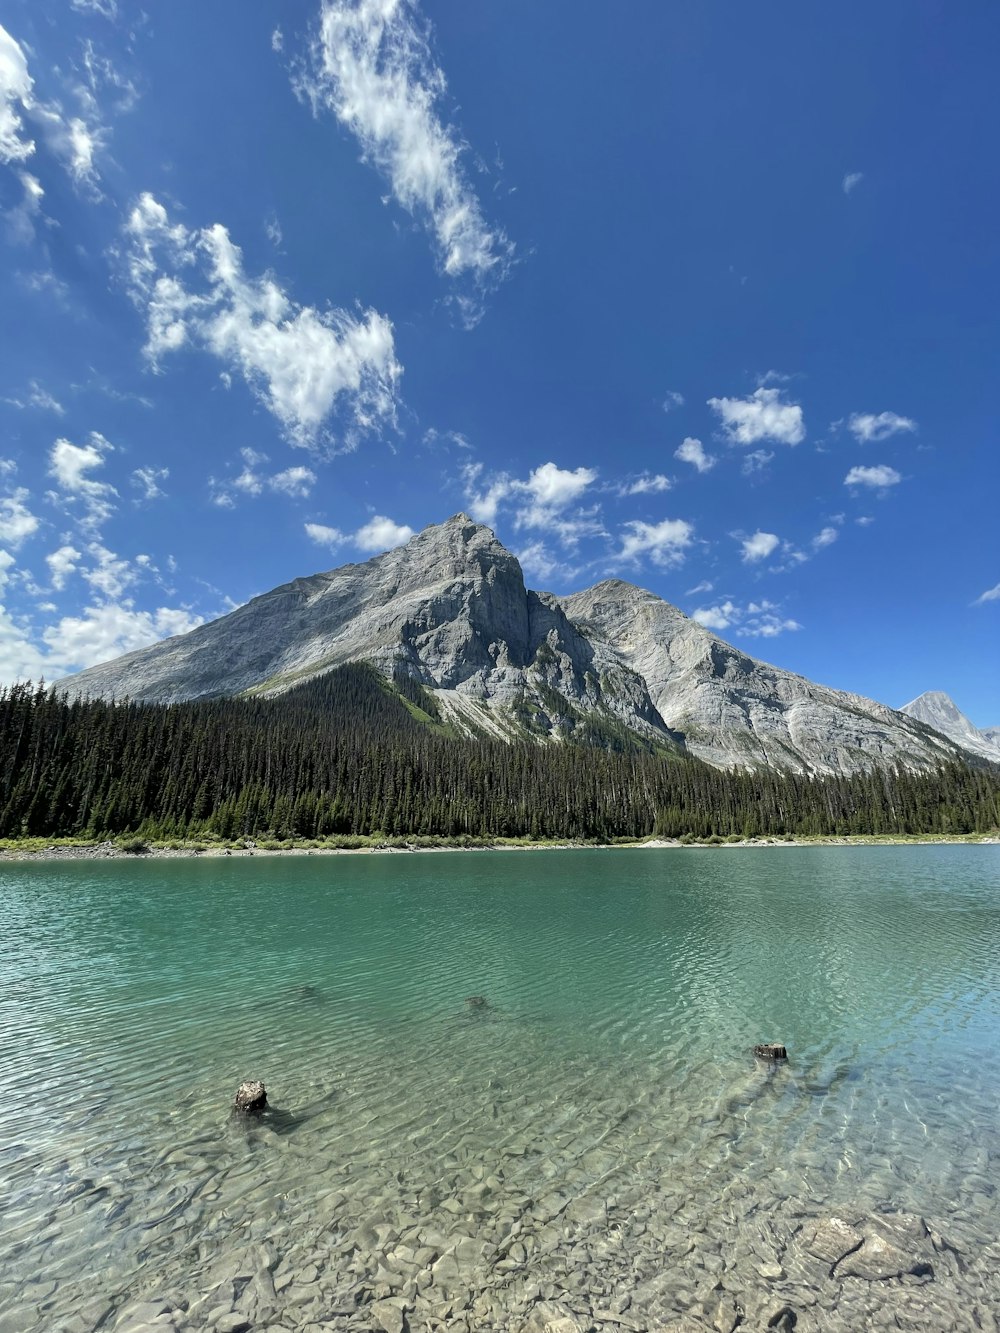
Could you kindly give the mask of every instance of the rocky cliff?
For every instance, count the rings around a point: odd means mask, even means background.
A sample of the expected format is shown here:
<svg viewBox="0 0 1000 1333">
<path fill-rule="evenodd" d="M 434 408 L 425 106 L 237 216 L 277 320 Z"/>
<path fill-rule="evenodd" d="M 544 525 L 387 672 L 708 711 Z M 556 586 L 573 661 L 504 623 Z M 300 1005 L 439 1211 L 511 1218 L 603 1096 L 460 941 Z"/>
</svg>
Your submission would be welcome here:
<svg viewBox="0 0 1000 1333">
<path fill-rule="evenodd" d="M 612 744 L 627 736 L 666 750 L 678 746 L 720 767 L 779 766 L 805 772 L 834 773 L 900 763 L 915 770 L 933 766 L 957 751 L 922 722 L 867 699 L 829 689 L 740 653 L 652 593 L 614 579 L 564 599 L 526 589 L 519 563 L 488 529 L 460 514 L 415 536 L 406 545 L 367 561 L 295 581 L 258 597 L 217 621 L 61 681 L 70 695 L 169 702 L 201 697 L 277 692 L 348 661 L 369 660 L 389 677 L 403 673 L 433 691 L 446 715 L 466 733 L 588 739 Z"/>
</svg>

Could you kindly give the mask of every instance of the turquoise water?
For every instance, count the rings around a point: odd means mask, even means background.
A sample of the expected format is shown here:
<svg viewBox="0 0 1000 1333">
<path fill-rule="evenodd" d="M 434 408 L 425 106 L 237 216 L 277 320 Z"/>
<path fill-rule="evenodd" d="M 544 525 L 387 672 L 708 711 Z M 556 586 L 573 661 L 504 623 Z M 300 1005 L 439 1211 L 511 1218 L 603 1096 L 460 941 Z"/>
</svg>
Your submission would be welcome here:
<svg viewBox="0 0 1000 1333">
<path fill-rule="evenodd" d="M 374 1328 L 395 1309 L 411 1328 L 538 1328 L 560 1317 L 587 1328 L 713 1327 L 731 1305 L 748 1325 L 787 1305 L 805 1327 L 971 1327 L 1000 1305 L 1000 1212 L 994 1182 L 1000 1157 L 1000 846 L 579 851 L 6 864 L 0 872 L 0 1008 L 5 1131 L 0 1157 L 0 1333 L 139 1325 L 159 1305 L 158 1327 L 209 1328 L 211 1315 L 258 1328 Z M 872 1279 L 815 1259 L 804 1238 L 832 1215 L 847 1219 L 860 1236 L 907 1218 L 906 1256 L 934 1270 Z M 231 1094 L 243 1078 L 263 1078 L 275 1111 L 258 1124 L 229 1124 Z M 748 1048 L 772 1038 L 789 1047 L 788 1066 L 762 1066 Z"/>
</svg>

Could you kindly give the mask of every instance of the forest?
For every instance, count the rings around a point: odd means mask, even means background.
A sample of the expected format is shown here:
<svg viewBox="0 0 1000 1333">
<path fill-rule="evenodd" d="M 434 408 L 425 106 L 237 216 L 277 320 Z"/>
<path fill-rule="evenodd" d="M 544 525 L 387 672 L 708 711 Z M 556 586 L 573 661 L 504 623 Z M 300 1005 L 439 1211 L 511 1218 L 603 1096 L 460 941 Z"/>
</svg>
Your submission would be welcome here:
<svg viewBox="0 0 1000 1333">
<path fill-rule="evenodd" d="M 187 839 L 329 839 L 338 837 L 613 840 L 654 835 L 697 839 L 788 835 L 988 833 L 1000 825 L 1000 767 L 955 763 L 928 774 L 876 770 L 850 777 L 810 778 L 779 771 L 723 772 L 690 757 L 655 752 L 628 734 L 589 732 L 585 742 L 502 741 L 459 737 L 441 720 L 434 697 L 411 681 L 388 682 L 369 666 L 351 664 L 274 698 L 227 698 L 171 704 L 69 700 L 53 686 L 13 685 L 0 692 L 0 838 Z"/>
</svg>

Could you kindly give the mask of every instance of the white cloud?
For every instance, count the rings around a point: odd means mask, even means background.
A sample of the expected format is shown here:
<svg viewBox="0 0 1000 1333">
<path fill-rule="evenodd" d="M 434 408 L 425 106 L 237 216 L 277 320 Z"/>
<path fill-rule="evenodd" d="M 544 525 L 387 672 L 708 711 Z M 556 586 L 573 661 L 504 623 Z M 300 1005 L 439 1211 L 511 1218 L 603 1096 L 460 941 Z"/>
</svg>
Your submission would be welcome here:
<svg viewBox="0 0 1000 1333">
<path fill-rule="evenodd" d="M 434 107 L 446 91 L 445 75 L 434 62 L 415 5 L 409 0 L 323 0 L 318 36 L 313 47 L 313 71 L 300 77 L 299 88 L 317 108 L 324 105 L 359 140 L 363 155 L 387 178 L 396 201 L 409 212 L 425 218 L 433 233 L 443 271 L 451 277 L 468 273 L 480 280 L 501 275 L 507 267 L 512 248 L 501 231 L 488 227 L 477 197 L 465 178 L 460 162 L 463 146 L 455 133 L 441 122 Z"/>
<path fill-rule="evenodd" d="M 281 246 L 283 239 L 283 232 L 277 215 L 272 213 L 265 221 L 264 226 L 265 233 L 268 239 L 276 248 Z"/>
<path fill-rule="evenodd" d="M 838 538 L 839 534 L 837 528 L 830 526 L 826 526 L 812 540 L 811 545 L 816 551 L 834 543 Z"/>
<path fill-rule="evenodd" d="M 687 436 L 675 452 L 674 457 L 695 467 L 699 473 L 707 472 L 715 465 L 716 459 L 706 453 L 701 440 Z"/>
<path fill-rule="evenodd" d="M 529 493 L 537 504 L 554 508 L 561 508 L 580 497 L 583 493 L 597 478 L 596 470 L 583 467 L 572 469 L 561 469 L 551 461 L 535 469 L 530 475 L 526 483 L 519 483 L 523 490 Z"/>
<path fill-rule="evenodd" d="M 672 484 L 669 478 L 661 474 L 642 473 L 631 481 L 621 484 L 617 489 L 620 495 L 627 496 L 665 492 L 670 489 Z"/>
<path fill-rule="evenodd" d="M 308 496 L 317 479 L 316 475 L 309 467 L 297 466 L 287 469 L 269 478 L 268 485 L 274 491 L 281 492 L 295 498 L 304 498 Z"/>
<path fill-rule="evenodd" d="M 878 465 L 870 467 L 862 467 L 858 466 L 851 468 L 845 479 L 845 485 L 852 486 L 863 486 L 873 488 L 884 489 L 897 484 L 901 482 L 902 478 L 900 473 L 888 465 Z"/>
<path fill-rule="evenodd" d="M 65 586 L 67 580 L 76 570 L 77 564 L 81 557 L 81 552 L 67 543 L 45 557 L 50 573 L 52 585 L 56 590 L 62 590 Z"/>
<path fill-rule="evenodd" d="M 693 587 L 687 590 L 686 595 L 693 596 L 705 593 L 712 592 L 714 588 L 714 584 L 707 580 L 703 580 Z"/>
<path fill-rule="evenodd" d="M 148 501 L 163 497 L 165 493 L 160 484 L 168 478 L 169 468 L 142 467 L 133 471 L 131 484 L 142 491 L 141 500 Z"/>
<path fill-rule="evenodd" d="M 483 471 L 480 463 L 466 463 L 461 470 L 470 514 L 476 521 L 492 525 L 501 504 L 519 505 L 514 520 L 516 529 L 532 528 L 553 533 L 571 547 L 584 536 L 603 534 L 604 528 L 595 509 L 566 512 L 570 505 L 581 498 L 598 477 L 597 470 L 588 468 L 562 469 L 550 461 L 534 469 L 525 480 L 515 479 L 503 473 L 492 476 L 483 490 L 477 490 Z"/>
<path fill-rule="evenodd" d="M 354 544 L 364 551 L 384 551 L 405 543 L 415 534 L 409 526 L 397 524 L 389 518 L 377 515 L 359 529 L 353 536 Z"/>
<path fill-rule="evenodd" d="M 277 53 L 282 52 L 284 45 L 284 37 L 281 27 L 276 27 L 271 34 L 271 50 Z"/>
<path fill-rule="evenodd" d="M 49 651 L 49 668 L 64 671 L 86 668 L 147 646 L 163 638 L 188 632 L 203 622 L 202 618 L 182 609 L 159 608 L 152 612 L 138 611 L 127 601 L 121 604 L 110 603 L 86 608 L 81 615 L 64 617 L 55 625 L 45 630 L 42 637 Z"/>
<path fill-rule="evenodd" d="M 722 631 L 728 628 L 732 622 L 733 618 L 739 615 L 739 608 L 729 600 L 715 607 L 697 608 L 692 614 L 692 618 L 708 629 Z"/>
<path fill-rule="evenodd" d="M 864 443 L 881 441 L 895 434 L 906 432 L 915 432 L 918 424 L 913 420 L 889 411 L 876 414 L 865 414 L 855 413 L 849 418 L 848 427 L 857 440 Z"/>
<path fill-rule="evenodd" d="M 624 525 L 626 530 L 622 534 L 622 546 L 616 557 L 617 562 L 635 563 L 645 556 L 661 569 L 683 564 L 686 549 L 691 545 L 694 530 L 691 524 L 683 520 L 666 519 L 655 525 L 635 520 Z"/>
<path fill-rule="evenodd" d="M 29 73 L 24 51 L 10 33 L 0 24 L 0 164 L 27 160 L 35 150 L 34 142 L 22 136 L 23 126 L 20 112 L 31 107 L 33 81 Z"/>
<path fill-rule="evenodd" d="M 1000 600 L 1000 582 L 992 588 L 982 593 L 975 601 L 972 605 L 980 605 L 988 602 Z"/>
<path fill-rule="evenodd" d="M 23 488 L 17 488 L 10 494 L 0 499 L 0 543 L 16 550 L 39 529 L 40 521 L 27 507 L 26 502 L 29 498 L 29 492 Z"/>
<path fill-rule="evenodd" d="M 748 445 L 767 440 L 794 446 L 806 438 L 801 405 L 782 401 L 781 389 L 759 387 L 747 398 L 710 398 L 707 403 L 718 415 L 730 443 Z"/>
<path fill-rule="evenodd" d="M 780 372 L 774 369 L 770 369 L 758 375 L 757 380 L 758 386 L 766 386 L 772 384 L 782 384 L 790 382 L 793 378 L 791 374 Z"/>
<path fill-rule="evenodd" d="M 683 395 L 676 391 L 668 390 L 664 398 L 662 405 L 663 411 L 668 413 L 684 405 L 685 400 Z"/>
<path fill-rule="evenodd" d="M 79 446 L 64 438 L 57 439 L 50 453 L 49 475 L 54 477 L 65 498 L 82 501 L 86 512 L 80 523 L 94 529 L 108 518 L 114 507 L 112 501 L 119 494 L 112 485 L 92 479 L 88 473 L 103 465 L 107 454 L 113 451 L 114 446 L 97 432 L 90 432 L 89 443 Z"/>
<path fill-rule="evenodd" d="M 842 188 L 845 195 L 850 195 L 855 188 L 860 184 L 864 177 L 864 173 L 860 172 L 852 172 L 844 175 L 842 182 Z"/>
<path fill-rule="evenodd" d="M 784 632 L 793 632 L 802 628 L 798 621 L 781 615 L 781 606 L 766 600 L 759 603 L 751 602 L 744 608 L 728 600 L 711 607 L 701 607 L 692 612 L 692 618 L 709 630 L 723 631 L 732 628 L 743 636 L 773 638 Z"/>
<path fill-rule="evenodd" d="M 754 563 L 768 557 L 780 545 L 780 538 L 775 534 L 757 530 L 750 538 L 742 540 L 742 560 L 746 563 Z"/>
<path fill-rule="evenodd" d="M 132 296 L 146 314 L 148 331 L 146 354 L 155 366 L 166 355 L 188 345 L 206 350 L 243 375 L 244 380 L 279 422 L 290 442 L 311 445 L 323 432 L 335 409 L 343 408 L 346 421 L 345 447 L 354 448 L 359 433 L 395 424 L 396 388 L 401 369 L 395 358 L 392 324 L 372 309 L 358 316 L 341 309 L 320 310 L 294 304 L 271 275 L 253 279 L 244 272 L 242 253 L 219 224 L 194 232 L 170 221 L 165 208 L 150 194 L 143 194 L 131 212 L 125 229 L 129 239 L 128 269 Z M 181 275 L 200 279 L 198 291 L 184 285 Z"/>
<path fill-rule="evenodd" d="M 318 545 L 326 547 L 332 550 L 344 544 L 349 538 L 337 528 L 315 523 L 305 523 L 304 528 L 306 534 L 311 541 Z"/>
</svg>

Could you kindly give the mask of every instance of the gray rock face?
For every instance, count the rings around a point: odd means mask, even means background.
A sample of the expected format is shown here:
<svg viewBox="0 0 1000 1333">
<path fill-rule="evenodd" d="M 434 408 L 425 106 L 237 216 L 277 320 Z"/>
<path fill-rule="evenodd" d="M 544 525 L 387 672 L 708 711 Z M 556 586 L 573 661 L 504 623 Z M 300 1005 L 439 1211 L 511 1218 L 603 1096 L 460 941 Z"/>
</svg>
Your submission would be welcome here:
<svg viewBox="0 0 1000 1333">
<path fill-rule="evenodd" d="M 652 593 L 614 579 L 562 600 L 569 616 L 593 641 L 602 641 L 646 682 L 652 701 L 669 727 L 683 736 L 687 750 L 710 763 L 722 768 L 773 766 L 814 773 L 848 773 L 897 762 L 915 770 L 935 765 L 955 752 L 913 721 L 874 701 L 823 686 L 745 655 Z"/>
<path fill-rule="evenodd" d="M 995 763 L 1000 763 L 1000 728 L 980 730 L 962 713 L 946 693 L 938 691 L 928 691 L 905 705 L 899 711 L 928 725 L 957 743 L 963 749 Z"/>
<path fill-rule="evenodd" d="M 276 693 L 347 662 L 369 661 L 388 676 L 401 671 L 433 691 L 452 723 L 474 735 L 565 737 L 584 727 L 627 731 L 666 748 L 679 742 L 691 753 L 721 767 L 778 766 L 806 772 L 845 773 L 897 762 L 916 769 L 932 766 L 957 752 L 920 722 L 869 700 L 818 685 L 742 654 L 651 593 L 615 579 L 564 599 L 526 589 L 520 565 L 488 529 L 460 514 L 382 555 L 279 587 L 210 624 L 60 681 L 69 695 L 167 702 L 246 693 Z"/>
</svg>

